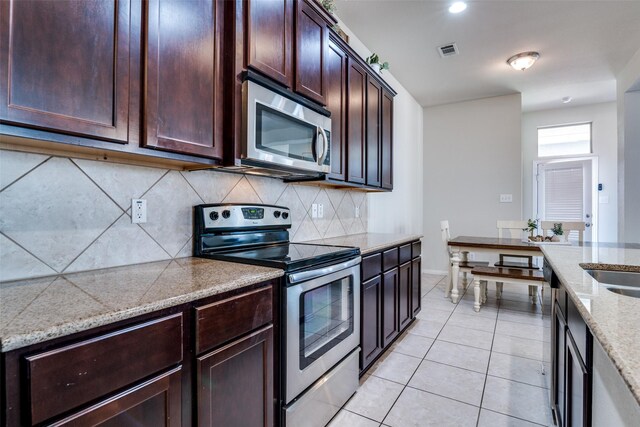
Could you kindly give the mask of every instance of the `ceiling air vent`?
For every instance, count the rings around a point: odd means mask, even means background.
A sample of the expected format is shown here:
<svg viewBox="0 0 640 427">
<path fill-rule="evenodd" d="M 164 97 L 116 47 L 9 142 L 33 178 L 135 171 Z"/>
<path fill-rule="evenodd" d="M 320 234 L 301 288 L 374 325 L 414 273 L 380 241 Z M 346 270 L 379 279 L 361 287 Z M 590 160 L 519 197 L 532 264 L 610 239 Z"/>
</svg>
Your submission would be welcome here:
<svg viewBox="0 0 640 427">
<path fill-rule="evenodd" d="M 456 55 L 459 53 L 458 49 L 455 43 L 452 43 L 438 47 L 438 51 L 441 57 L 446 57 Z"/>
</svg>

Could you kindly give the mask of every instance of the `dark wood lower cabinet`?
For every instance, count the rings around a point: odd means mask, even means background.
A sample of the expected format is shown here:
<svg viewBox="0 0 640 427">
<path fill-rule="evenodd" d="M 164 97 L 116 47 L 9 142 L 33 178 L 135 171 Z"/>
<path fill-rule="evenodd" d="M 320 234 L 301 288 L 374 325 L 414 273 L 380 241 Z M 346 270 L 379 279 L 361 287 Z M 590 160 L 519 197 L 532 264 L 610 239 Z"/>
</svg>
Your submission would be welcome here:
<svg viewBox="0 0 640 427">
<path fill-rule="evenodd" d="M 566 365 L 565 363 L 566 379 L 565 383 L 566 391 L 566 426 L 575 427 L 588 427 L 591 425 L 590 418 L 591 407 L 590 400 L 591 391 L 589 370 L 581 357 L 575 342 L 569 330 L 567 330 L 566 341 Z"/>
<path fill-rule="evenodd" d="M 361 354 L 363 367 L 368 366 L 379 354 L 382 350 L 381 328 L 382 320 L 381 304 L 382 300 L 382 276 L 379 275 L 362 284 L 362 307 L 361 314 L 362 318 L 361 339 Z"/>
<path fill-rule="evenodd" d="M 399 268 L 399 275 L 398 286 L 399 290 L 398 294 L 398 308 L 399 328 L 401 329 L 408 325 L 412 318 L 412 277 L 411 262 L 403 263 Z"/>
<path fill-rule="evenodd" d="M 383 345 L 385 347 L 396 337 L 400 329 L 398 323 L 398 293 L 399 271 L 397 267 L 383 274 L 383 290 L 382 313 L 382 321 L 383 325 L 382 329 Z"/>
<path fill-rule="evenodd" d="M 412 318 L 416 316 L 421 309 L 421 298 L 422 294 L 421 287 L 421 258 L 419 257 L 412 260 L 411 271 L 411 310 Z"/>
<path fill-rule="evenodd" d="M 89 426 L 114 427 L 129 426 L 152 427 L 177 427 L 181 425 L 181 366 L 168 372 L 129 389 L 51 425 L 54 426 Z"/>
<path fill-rule="evenodd" d="M 554 384 L 552 384 L 554 397 L 553 402 L 556 415 L 556 422 L 558 427 L 563 427 L 565 424 L 565 379 L 566 327 L 566 322 L 559 308 L 557 302 L 553 302 L 556 306 L 554 320 L 554 341 L 555 353 L 553 356 L 553 362 L 552 366 L 554 379 Z"/>
<path fill-rule="evenodd" d="M 273 326 L 268 326 L 197 359 L 198 403 L 198 426 L 273 426 Z"/>
<path fill-rule="evenodd" d="M 413 246 L 419 247 L 419 240 L 399 247 L 390 247 L 376 253 L 363 256 L 361 271 L 361 276 L 364 280 L 361 286 L 361 349 L 360 374 L 362 375 L 373 363 L 411 323 L 420 309 L 421 286 L 420 273 L 420 251 L 412 251 Z"/>
</svg>

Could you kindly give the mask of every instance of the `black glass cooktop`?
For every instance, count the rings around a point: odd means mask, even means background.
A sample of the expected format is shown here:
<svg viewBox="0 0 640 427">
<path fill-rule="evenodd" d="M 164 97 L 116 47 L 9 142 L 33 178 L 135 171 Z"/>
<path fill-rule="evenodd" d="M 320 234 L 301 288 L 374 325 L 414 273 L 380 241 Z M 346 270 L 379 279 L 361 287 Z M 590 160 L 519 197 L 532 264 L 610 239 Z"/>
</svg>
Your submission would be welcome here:
<svg viewBox="0 0 640 427">
<path fill-rule="evenodd" d="M 219 260 L 271 267 L 284 269 L 285 271 L 290 272 L 305 268 L 316 266 L 356 256 L 360 254 L 359 248 L 337 246 L 319 245 L 295 243 L 285 243 L 259 247 L 244 250 L 219 252 L 215 253 L 203 254 L 205 257 Z"/>
</svg>

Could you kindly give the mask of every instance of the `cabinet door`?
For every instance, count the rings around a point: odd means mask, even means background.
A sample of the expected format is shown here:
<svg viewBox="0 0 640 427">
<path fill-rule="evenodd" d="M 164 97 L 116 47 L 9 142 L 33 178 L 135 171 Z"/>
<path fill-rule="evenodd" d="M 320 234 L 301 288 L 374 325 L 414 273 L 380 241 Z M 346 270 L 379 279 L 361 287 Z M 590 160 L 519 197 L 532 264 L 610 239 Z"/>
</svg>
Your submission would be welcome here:
<svg viewBox="0 0 640 427">
<path fill-rule="evenodd" d="M 419 257 L 412 260 L 411 275 L 412 277 L 411 282 L 411 301 L 412 317 L 415 317 L 421 309 L 421 258 Z"/>
<path fill-rule="evenodd" d="M 129 389 L 51 425 L 54 426 L 87 426 L 116 427 L 129 425 L 155 427 L 163 426 L 170 427 L 177 427 L 181 425 L 181 374 L 180 367 Z"/>
<path fill-rule="evenodd" d="M 130 25 L 130 4 L 129 0 L 77 1 L 24 1 L 9 0 L 0 2 L 0 80 L 0 120 L 74 134 L 123 142 L 127 142 L 128 135 L 130 71 L 129 67 Z"/>
<path fill-rule="evenodd" d="M 144 145 L 170 151 L 216 158 L 222 158 L 222 105 L 223 99 L 222 74 L 222 61 L 223 7 L 225 2 L 221 0 L 192 0 L 187 2 L 171 0 L 148 0 L 147 4 L 147 34 L 145 104 L 145 132 Z M 175 25 L 181 20 L 189 25 Z"/>
<path fill-rule="evenodd" d="M 296 23 L 295 76 L 295 91 L 323 105 L 327 104 L 325 96 L 326 91 L 324 75 L 325 50 L 328 43 L 328 30 L 321 16 L 304 0 L 298 0 L 297 4 Z"/>
<path fill-rule="evenodd" d="M 292 38 L 293 0 L 249 0 L 247 4 L 247 66 L 259 71 L 282 84 L 288 87 L 292 87 L 293 80 L 292 65 Z"/>
<path fill-rule="evenodd" d="M 399 329 L 400 331 L 412 320 L 412 308 L 411 310 L 412 296 L 411 289 L 412 281 L 411 262 L 407 262 L 399 267 L 399 280 L 398 282 L 399 286 L 398 307 Z"/>
<path fill-rule="evenodd" d="M 362 304 L 361 343 L 362 349 L 361 356 L 362 358 L 361 369 L 365 368 L 375 359 L 382 349 L 381 331 L 382 321 L 381 303 L 382 299 L 382 276 L 378 275 L 363 284 L 362 293 Z"/>
<path fill-rule="evenodd" d="M 398 315 L 399 273 L 398 267 L 397 267 L 383 274 L 383 300 L 382 319 L 383 325 L 382 329 L 383 347 L 387 347 L 392 340 L 399 334 Z"/>
<path fill-rule="evenodd" d="M 270 325 L 203 356 L 197 358 L 197 382 L 198 426 L 273 426 L 273 326 Z"/>
<path fill-rule="evenodd" d="M 590 410 L 591 412 L 590 398 L 591 392 L 590 387 L 589 374 L 585 364 L 580 355 L 569 329 L 567 329 L 566 340 L 566 425 L 568 427 L 588 427 L 591 425 L 590 420 Z"/>
<path fill-rule="evenodd" d="M 365 147 L 366 129 L 366 103 L 367 75 L 364 69 L 354 61 L 350 59 L 348 63 L 347 84 L 348 82 L 347 115 L 348 136 L 347 141 L 347 157 L 348 165 L 347 170 L 349 182 L 364 184 L 366 178 L 365 157 L 366 151 Z"/>
<path fill-rule="evenodd" d="M 384 89 L 382 94 L 381 117 L 381 177 L 382 181 L 381 186 L 386 189 L 393 189 L 393 95 Z"/>
<path fill-rule="evenodd" d="M 375 80 L 368 77 L 367 85 L 366 108 L 366 127 L 367 131 L 366 136 L 366 184 L 370 186 L 381 187 L 381 136 L 380 131 L 382 86 Z"/>
<path fill-rule="evenodd" d="M 331 171 L 328 177 L 332 179 L 344 181 L 346 176 L 346 140 L 345 136 L 346 126 L 346 106 L 347 86 L 346 82 L 347 72 L 347 57 L 345 52 L 335 40 L 330 35 L 325 57 L 326 105 L 327 109 L 331 112 L 331 133 L 330 137 L 331 143 L 330 159 L 331 163 Z"/>
<path fill-rule="evenodd" d="M 555 315 L 553 328 L 555 351 L 552 357 L 552 381 L 553 403 L 556 415 L 556 419 L 558 427 L 565 426 L 566 417 L 565 416 L 565 376 L 566 328 L 566 322 L 558 306 L 558 302 L 554 302 L 555 306 Z"/>
</svg>

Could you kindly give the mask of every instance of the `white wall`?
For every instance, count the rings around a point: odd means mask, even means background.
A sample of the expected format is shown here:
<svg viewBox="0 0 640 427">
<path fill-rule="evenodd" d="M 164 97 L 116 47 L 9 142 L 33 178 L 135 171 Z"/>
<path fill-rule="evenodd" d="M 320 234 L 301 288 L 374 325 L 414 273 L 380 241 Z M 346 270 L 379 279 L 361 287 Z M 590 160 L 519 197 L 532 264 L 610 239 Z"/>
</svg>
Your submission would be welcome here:
<svg viewBox="0 0 640 427">
<path fill-rule="evenodd" d="M 444 246 L 441 240 L 439 224 L 440 220 L 449 219 L 452 235 L 497 236 L 496 221 L 500 219 L 520 219 L 522 206 L 521 193 L 522 183 L 521 136 L 521 94 L 510 95 L 424 108 L 424 222 L 423 265 L 425 270 L 445 271 L 447 263 Z M 509 193 L 513 195 L 513 203 L 499 203 L 500 193 Z"/>
<path fill-rule="evenodd" d="M 638 50 L 617 77 L 618 145 L 618 200 L 619 204 L 618 217 L 619 221 L 618 236 L 620 242 L 640 242 L 640 223 L 638 219 L 637 201 L 640 197 L 640 170 L 638 166 L 640 162 L 640 149 L 636 148 L 640 145 L 640 135 L 635 136 L 630 126 L 640 121 L 640 108 L 633 107 L 638 103 L 637 94 L 628 94 L 630 90 L 640 91 L 640 50 Z M 630 111 L 625 111 L 625 102 L 630 107 Z M 625 126 L 629 126 L 628 135 L 625 131 Z"/>
<path fill-rule="evenodd" d="M 393 76 L 390 72 L 384 71 L 382 76 L 387 83 L 398 92 L 394 100 L 394 120 L 393 133 L 394 151 L 393 155 L 394 189 L 392 193 L 372 193 L 368 195 L 369 218 L 368 225 L 368 232 L 403 233 L 422 234 L 423 182 L 422 169 L 423 138 L 422 134 L 423 124 L 422 108 L 416 101 Z M 349 35 L 349 45 L 363 58 L 370 56 L 371 52 L 343 23 L 339 22 L 340 27 Z"/>
<path fill-rule="evenodd" d="M 609 198 L 608 203 L 599 203 L 599 222 L 598 239 L 602 242 L 612 242 L 617 241 L 618 204 L 617 179 L 617 115 L 615 102 L 609 102 L 569 108 L 562 108 L 532 112 L 523 114 L 522 124 L 523 198 L 523 217 L 534 217 L 532 170 L 533 162 L 537 157 L 537 127 L 584 122 L 592 122 L 592 140 L 593 154 L 598 155 L 599 182 L 603 184 L 603 191 L 598 194 Z"/>
</svg>

